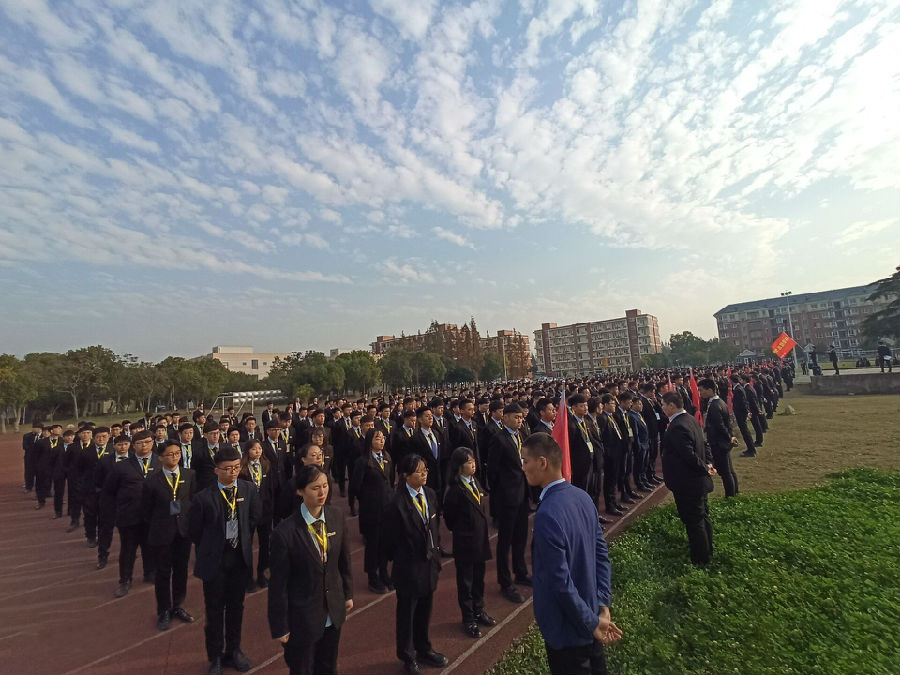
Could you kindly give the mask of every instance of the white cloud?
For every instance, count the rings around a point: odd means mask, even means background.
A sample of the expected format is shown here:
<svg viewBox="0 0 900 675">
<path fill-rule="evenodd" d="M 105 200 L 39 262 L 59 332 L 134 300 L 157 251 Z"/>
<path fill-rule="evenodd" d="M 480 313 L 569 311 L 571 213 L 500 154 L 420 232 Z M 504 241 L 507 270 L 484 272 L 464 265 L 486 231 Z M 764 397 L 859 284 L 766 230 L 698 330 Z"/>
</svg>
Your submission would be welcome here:
<svg viewBox="0 0 900 675">
<path fill-rule="evenodd" d="M 379 263 L 379 267 L 384 276 L 384 281 L 387 283 L 400 284 L 404 285 L 414 283 L 435 283 L 435 278 L 431 272 L 426 269 L 419 261 L 398 261 L 392 258 Z"/>
<path fill-rule="evenodd" d="M 866 239 L 873 243 L 882 242 L 886 245 L 896 243 L 899 221 L 895 218 L 873 221 L 862 220 L 854 222 L 847 226 L 834 242 L 834 247 L 841 247 L 851 243 Z M 893 232 L 888 235 L 879 235 L 885 230 L 893 228 Z"/>
<path fill-rule="evenodd" d="M 111 123 L 104 123 L 104 125 L 110 133 L 110 137 L 114 142 L 123 144 L 148 153 L 160 153 L 160 147 L 156 142 L 145 139 L 138 134 L 134 132 Z"/>
<path fill-rule="evenodd" d="M 369 0 L 374 11 L 394 23 L 402 36 L 408 39 L 419 41 L 424 38 L 435 10 L 435 0 L 416 0 L 412 2 L 404 0 Z"/>
<path fill-rule="evenodd" d="M 466 238 L 459 234 L 445 229 L 441 227 L 433 227 L 433 233 L 439 238 L 448 241 L 458 246 L 475 249 L 474 244 Z"/>
</svg>

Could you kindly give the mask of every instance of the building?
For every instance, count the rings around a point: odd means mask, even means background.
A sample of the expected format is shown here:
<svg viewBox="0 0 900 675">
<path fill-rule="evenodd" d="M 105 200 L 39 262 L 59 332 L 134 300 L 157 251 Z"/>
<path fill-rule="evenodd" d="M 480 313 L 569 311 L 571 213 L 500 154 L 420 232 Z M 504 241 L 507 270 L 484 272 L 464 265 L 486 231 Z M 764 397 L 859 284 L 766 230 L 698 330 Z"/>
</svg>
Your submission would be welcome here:
<svg viewBox="0 0 900 675">
<path fill-rule="evenodd" d="M 760 355 L 771 356 L 771 345 L 781 332 L 786 332 L 803 347 L 813 343 L 821 353 L 833 343 L 842 355 L 853 356 L 860 354 L 860 325 L 867 316 L 887 305 L 893 298 L 880 298 L 874 302 L 867 301 L 868 296 L 876 290 L 874 284 L 812 293 L 803 293 L 729 305 L 714 313 L 720 340 L 728 340 L 744 350 L 750 350 Z"/>
<path fill-rule="evenodd" d="M 434 320 L 424 333 L 420 331 L 413 335 L 389 336 L 377 336 L 375 341 L 371 343 L 371 351 L 378 359 L 391 349 L 399 348 L 411 351 L 427 351 L 444 356 L 461 365 L 469 367 L 477 372 L 482 366 L 485 353 L 496 353 L 504 360 L 506 367 L 506 376 L 511 379 L 530 378 L 531 364 L 529 338 L 514 330 L 499 330 L 496 336 L 481 337 L 473 318 L 468 324 L 438 323 Z"/>
<path fill-rule="evenodd" d="M 267 376 L 276 358 L 287 358 L 290 353 L 255 353 L 254 348 L 249 346 L 215 346 L 210 353 L 200 358 L 208 358 L 215 359 L 223 363 L 229 370 L 257 376 L 261 379 Z"/>
<path fill-rule="evenodd" d="M 541 329 L 534 331 L 537 367 L 544 377 L 582 376 L 602 371 L 632 371 L 642 367 L 642 360 L 652 354 L 661 353 L 662 345 L 659 334 L 658 319 L 654 316 L 633 309 L 627 310 L 624 317 L 593 322 L 577 323 L 561 326 L 554 323 L 543 323 Z"/>
</svg>

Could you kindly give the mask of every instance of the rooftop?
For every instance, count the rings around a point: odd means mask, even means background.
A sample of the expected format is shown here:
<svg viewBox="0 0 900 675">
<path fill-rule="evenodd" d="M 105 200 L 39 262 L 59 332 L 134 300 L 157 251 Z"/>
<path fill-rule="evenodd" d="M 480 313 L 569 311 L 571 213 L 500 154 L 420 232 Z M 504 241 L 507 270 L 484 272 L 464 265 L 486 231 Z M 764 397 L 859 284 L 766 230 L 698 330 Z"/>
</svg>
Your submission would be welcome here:
<svg viewBox="0 0 900 675">
<path fill-rule="evenodd" d="M 731 304 L 717 311 L 712 315 L 717 317 L 721 314 L 758 308 L 768 309 L 787 306 L 789 300 L 791 306 L 811 302 L 825 302 L 839 300 L 849 295 L 868 295 L 875 291 L 875 284 L 811 293 L 796 293 L 789 296 L 781 296 L 759 300 Z"/>
</svg>

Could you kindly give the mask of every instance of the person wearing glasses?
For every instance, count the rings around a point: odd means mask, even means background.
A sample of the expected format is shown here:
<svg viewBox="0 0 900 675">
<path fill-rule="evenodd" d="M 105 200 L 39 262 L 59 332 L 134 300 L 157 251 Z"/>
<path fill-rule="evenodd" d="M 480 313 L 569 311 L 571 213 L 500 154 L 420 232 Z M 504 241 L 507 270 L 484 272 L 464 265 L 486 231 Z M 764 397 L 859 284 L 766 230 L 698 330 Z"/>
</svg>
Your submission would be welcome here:
<svg viewBox="0 0 900 675">
<path fill-rule="evenodd" d="M 417 675 L 420 671 L 419 663 L 434 667 L 447 666 L 447 657 L 433 650 L 429 636 L 433 599 L 441 569 L 440 536 L 437 516 L 438 506 L 436 493 L 427 486 L 428 470 L 424 458 L 411 452 L 403 456 L 398 465 L 400 480 L 393 499 L 384 509 L 381 544 L 384 558 L 393 561 L 392 579 L 397 595 L 396 626 L 396 643 L 397 657 L 403 662 L 406 675 Z"/>
<path fill-rule="evenodd" d="M 113 596 L 120 598 L 127 594 L 130 588 L 137 550 L 140 545 L 144 576 L 147 581 L 155 577 L 155 567 L 151 550 L 147 543 L 148 527 L 141 510 L 144 486 L 147 479 L 162 468 L 159 458 L 153 451 L 154 442 L 150 432 L 145 430 L 135 433 L 131 440 L 132 452 L 127 459 L 115 463 L 104 481 L 103 491 L 115 504 L 115 523 L 119 533 L 121 545 L 119 559 L 119 584 Z"/>
<path fill-rule="evenodd" d="M 202 580 L 206 619 L 205 632 L 205 644 L 209 662 L 208 675 L 221 675 L 223 667 L 230 666 L 242 673 L 250 669 L 250 662 L 240 649 L 244 598 L 252 565 L 252 535 L 262 515 L 262 506 L 258 490 L 252 482 L 238 479 L 242 455 L 232 447 L 222 447 L 214 455 L 215 483 L 197 493 L 192 503 L 189 519 L 191 540 L 196 544 L 194 575 Z"/>
<path fill-rule="evenodd" d="M 162 631 L 168 630 L 173 617 L 190 624 L 195 620 L 182 606 L 186 597 L 188 566 L 191 549 L 191 541 L 189 535 L 189 513 L 196 486 L 195 474 L 192 470 L 181 468 L 182 452 L 180 440 L 168 438 L 160 455 L 161 469 L 147 478 L 142 501 L 144 520 L 148 522 L 147 545 L 151 547 L 156 564 L 155 587 L 158 620 L 156 628 Z"/>
</svg>

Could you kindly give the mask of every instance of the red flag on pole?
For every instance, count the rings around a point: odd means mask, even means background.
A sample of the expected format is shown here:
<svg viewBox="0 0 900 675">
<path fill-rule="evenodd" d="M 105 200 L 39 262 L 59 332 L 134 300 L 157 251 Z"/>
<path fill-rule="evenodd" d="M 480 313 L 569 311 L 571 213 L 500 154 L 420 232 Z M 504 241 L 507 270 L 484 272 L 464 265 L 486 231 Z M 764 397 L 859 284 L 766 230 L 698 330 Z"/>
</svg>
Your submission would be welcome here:
<svg viewBox="0 0 900 675">
<path fill-rule="evenodd" d="M 784 332 L 782 332 L 775 340 L 772 345 L 772 352 L 780 358 L 786 357 L 798 343 Z"/>
<path fill-rule="evenodd" d="M 571 482 L 571 462 L 568 436 L 567 411 L 565 396 L 565 389 L 563 389 L 560 394 L 557 414 L 551 435 L 556 441 L 562 449 L 562 475 L 566 480 Z"/>
<path fill-rule="evenodd" d="M 733 386 L 731 380 L 732 370 L 730 367 L 727 374 L 728 386 L 728 392 L 727 403 L 729 412 L 733 414 Z"/>
<path fill-rule="evenodd" d="M 700 404 L 700 399 L 698 386 L 694 375 L 692 367 L 690 369 L 690 386 L 692 403 L 695 410 L 695 418 L 702 424 L 703 422 Z"/>
</svg>

